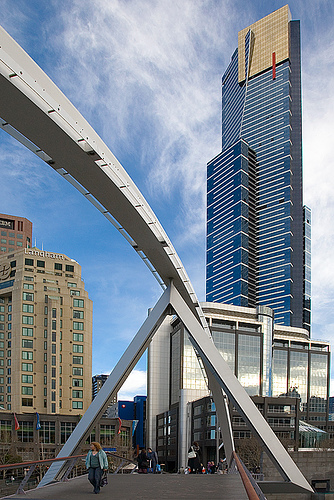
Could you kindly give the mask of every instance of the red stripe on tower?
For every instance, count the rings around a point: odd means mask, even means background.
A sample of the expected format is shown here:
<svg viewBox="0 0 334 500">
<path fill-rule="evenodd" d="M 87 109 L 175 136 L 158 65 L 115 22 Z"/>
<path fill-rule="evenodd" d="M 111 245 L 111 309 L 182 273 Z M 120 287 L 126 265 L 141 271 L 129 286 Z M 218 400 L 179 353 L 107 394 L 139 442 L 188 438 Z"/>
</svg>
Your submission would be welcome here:
<svg viewBox="0 0 334 500">
<path fill-rule="evenodd" d="M 272 78 L 275 79 L 276 77 L 276 55 L 274 51 L 272 54 Z"/>
</svg>

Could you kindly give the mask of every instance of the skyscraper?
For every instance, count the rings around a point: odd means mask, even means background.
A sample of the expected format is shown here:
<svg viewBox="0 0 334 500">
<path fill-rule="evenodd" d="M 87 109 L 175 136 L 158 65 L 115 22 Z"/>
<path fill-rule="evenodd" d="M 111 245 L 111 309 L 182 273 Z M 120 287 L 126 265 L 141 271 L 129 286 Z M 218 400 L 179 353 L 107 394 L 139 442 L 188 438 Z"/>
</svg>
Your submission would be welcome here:
<svg viewBox="0 0 334 500">
<path fill-rule="evenodd" d="M 206 301 L 253 307 L 258 304 L 274 309 L 276 323 L 310 329 L 310 209 L 303 211 L 302 192 L 301 78 L 300 73 L 300 30 L 299 21 L 293 21 L 287 5 L 239 32 L 238 46 L 222 79 L 222 152 L 208 163 L 207 196 L 207 258 Z"/>
</svg>

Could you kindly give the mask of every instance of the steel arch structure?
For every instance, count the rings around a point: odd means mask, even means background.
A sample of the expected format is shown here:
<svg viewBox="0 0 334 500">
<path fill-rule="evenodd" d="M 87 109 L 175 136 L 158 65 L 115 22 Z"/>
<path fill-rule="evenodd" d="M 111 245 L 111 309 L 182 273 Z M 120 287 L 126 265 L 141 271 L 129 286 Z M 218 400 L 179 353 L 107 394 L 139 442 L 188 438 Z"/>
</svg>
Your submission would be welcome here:
<svg viewBox="0 0 334 500">
<path fill-rule="evenodd" d="M 232 456 L 233 442 L 226 407 L 222 402 L 222 388 L 259 439 L 285 481 L 278 483 L 279 491 L 312 491 L 310 486 L 267 423 L 261 415 L 214 345 L 197 297 L 184 268 L 172 244 L 153 211 L 137 187 L 109 149 L 78 111 L 39 67 L 4 30 L 0 27 L 0 126 L 38 156 L 78 189 L 122 234 L 149 267 L 165 291 L 129 346 L 58 456 L 68 456 L 73 454 L 103 411 L 113 393 L 117 392 L 136 362 L 148 345 L 157 328 L 171 309 L 176 312 L 185 325 L 197 350 L 202 358 L 217 407 L 219 420 L 223 425 L 223 436 L 228 456 Z M 44 484 L 62 476 L 61 465 L 51 467 L 40 484 Z M 271 490 L 275 489 L 276 483 L 270 485 Z"/>
</svg>

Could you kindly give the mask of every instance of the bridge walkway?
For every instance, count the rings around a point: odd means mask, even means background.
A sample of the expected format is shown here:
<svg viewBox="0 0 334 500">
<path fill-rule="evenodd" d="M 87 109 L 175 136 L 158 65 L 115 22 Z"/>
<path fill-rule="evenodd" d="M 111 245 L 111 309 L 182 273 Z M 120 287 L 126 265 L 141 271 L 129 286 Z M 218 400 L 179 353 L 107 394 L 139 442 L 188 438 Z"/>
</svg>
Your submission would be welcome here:
<svg viewBox="0 0 334 500">
<path fill-rule="evenodd" d="M 176 499 L 185 500 L 249 500 L 239 473 L 234 474 L 216 475 L 153 474 L 144 475 L 136 474 L 126 474 L 108 475 L 108 485 L 101 489 L 99 500 L 115 499 L 120 500 L 156 500 L 167 499 L 172 500 Z M 6 498 L 13 500 L 56 500 L 87 500 L 93 498 L 93 489 L 86 475 L 75 478 L 63 483 L 54 483 L 41 488 L 27 491 L 25 495 L 12 495 Z"/>
</svg>

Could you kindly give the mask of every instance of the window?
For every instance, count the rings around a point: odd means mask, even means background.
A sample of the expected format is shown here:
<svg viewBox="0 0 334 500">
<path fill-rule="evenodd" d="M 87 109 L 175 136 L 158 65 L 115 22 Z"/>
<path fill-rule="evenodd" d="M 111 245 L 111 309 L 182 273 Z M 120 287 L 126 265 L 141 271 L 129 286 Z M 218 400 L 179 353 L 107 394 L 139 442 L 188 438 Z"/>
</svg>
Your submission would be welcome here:
<svg viewBox="0 0 334 500">
<path fill-rule="evenodd" d="M 72 381 L 73 387 L 83 387 L 83 379 L 73 379 Z"/>
<path fill-rule="evenodd" d="M 33 442 L 34 440 L 34 423 L 30 421 L 19 421 L 20 428 L 18 429 L 17 434 L 18 441 L 23 442 Z M 26 406 L 29 406 L 23 403 L 26 399 L 27 398 L 22 398 L 22 403 Z M 30 402 L 33 399 L 29 399 Z"/>
<path fill-rule="evenodd" d="M 33 405 L 33 399 L 29 398 L 22 398 L 22 406 L 27 406 L 32 407 Z"/>
<path fill-rule="evenodd" d="M 62 264 L 60 263 L 55 263 L 54 265 L 54 269 L 56 270 L 60 270 L 61 272 L 62 268 Z"/>
<path fill-rule="evenodd" d="M 32 360 L 33 358 L 33 352 L 27 351 L 22 351 L 22 359 L 28 360 Z"/>
<path fill-rule="evenodd" d="M 82 299 L 75 299 L 74 297 L 73 302 L 73 306 L 76 307 L 82 307 L 83 309 L 84 305 L 84 300 Z"/>
<path fill-rule="evenodd" d="M 23 245 L 24 244 L 20 241 L 17 241 L 17 245 L 18 247 L 22 247 Z"/>
<path fill-rule="evenodd" d="M 24 280 L 27 281 L 31 281 L 29 282 L 34 281 L 34 278 L 30 276 L 24 276 Z"/>
<path fill-rule="evenodd" d="M 83 334 L 75 333 L 73 333 L 73 341 L 78 341 L 82 342 L 83 340 Z"/>
<path fill-rule="evenodd" d="M 70 295 L 73 296 L 80 296 L 80 291 L 78 290 L 70 290 Z"/>
<path fill-rule="evenodd" d="M 72 390 L 72 397 L 75 398 L 83 398 L 83 391 L 81 390 Z"/>
<path fill-rule="evenodd" d="M 67 285 L 68 287 L 75 288 L 77 287 L 77 283 L 72 282 L 68 282 Z"/>
<path fill-rule="evenodd" d="M 34 266 L 34 260 L 32 259 L 26 258 L 25 261 L 25 265 L 32 266 Z"/>
<path fill-rule="evenodd" d="M 22 383 L 27 383 L 32 384 L 33 382 L 33 375 L 28 375 L 22 374 Z"/>
<path fill-rule="evenodd" d="M 33 293 L 23 292 L 23 300 L 29 301 L 33 301 L 34 299 L 34 295 Z"/>
<path fill-rule="evenodd" d="M 83 322 L 79 322 L 73 321 L 73 330 L 84 330 L 84 326 Z"/>
<path fill-rule="evenodd" d="M 74 266 L 72 265 L 66 265 L 65 268 L 66 271 L 69 272 L 74 272 Z"/>
<path fill-rule="evenodd" d="M 34 289 L 34 285 L 30 283 L 24 283 L 23 286 L 24 289 L 32 290 Z"/>
<path fill-rule="evenodd" d="M 81 344 L 74 344 L 73 347 L 73 352 L 76 353 L 83 353 L 83 345 Z"/>
<path fill-rule="evenodd" d="M 56 354 L 56 344 L 52 344 L 52 354 Z"/>
<path fill-rule="evenodd" d="M 56 366 L 56 356 L 52 356 L 51 358 L 51 362 L 52 366 Z"/>
<path fill-rule="evenodd" d="M 75 409 L 83 409 L 83 402 L 81 401 L 72 401 L 72 408 Z"/>
<path fill-rule="evenodd" d="M 54 444 L 55 442 L 55 422 L 53 422 L 41 421 L 40 423 L 41 427 L 39 431 L 39 434 L 41 438 L 41 442 L 43 443 L 50 444 L 48 443 Z"/>
<path fill-rule="evenodd" d="M 25 324 L 33 325 L 34 321 L 33 322 L 34 318 L 31 316 L 22 316 L 22 323 Z"/>
<path fill-rule="evenodd" d="M 43 261 L 37 260 L 37 267 L 40 267 L 45 268 L 45 261 Z"/>
<path fill-rule="evenodd" d="M 22 386 L 22 394 L 25 395 L 33 395 L 33 388 L 28 386 Z"/>
<path fill-rule="evenodd" d="M 22 347 L 24 348 L 28 348 L 32 349 L 33 347 L 33 340 L 23 339 L 22 340 Z M 23 359 L 27 359 L 29 358 L 25 358 Z"/>
<path fill-rule="evenodd" d="M 73 356 L 73 364 L 78 364 L 82 365 L 83 363 L 83 356 Z"/>
<path fill-rule="evenodd" d="M 84 319 L 84 311 L 82 311 L 74 310 L 73 313 L 73 318 L 82 319 Z"/>
<path fill-rule="evenodd" d="M 56 308 L 52 308 L 52 318 L 56 318 L 56 312 L 57 312 Z"/>
<path fill-rule="evenodd" d="M 56 330 L 56 320 L 52 320 L 52 330 Z"/>
<path fill-rule="evenodd" d="M 30 304 L 23 304 L 22 309 L 23 312 L 33 313 L 34 311 L 34 305 Z"/>
<path fill-rule="evenodd" d="M 33 334 L 33 330 L 32 328 L 24 327 L 22 329 L 22 335 L 25 336 L 31 336 L 32 338 Z"/>
<path fill-rule="evenodd" d="M 61 422 L 61 444 L 64 444 L 70 436 L 77 424 L 74 422 Z"/>
<path fill-rule="evenodd" d="M 73 367 L 72 372 L 73 375 L 76 376 L 83 376 L 83 368 L 77 367 Z"/>
</svg>

